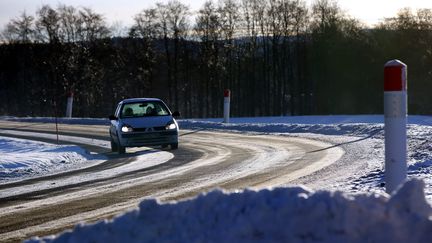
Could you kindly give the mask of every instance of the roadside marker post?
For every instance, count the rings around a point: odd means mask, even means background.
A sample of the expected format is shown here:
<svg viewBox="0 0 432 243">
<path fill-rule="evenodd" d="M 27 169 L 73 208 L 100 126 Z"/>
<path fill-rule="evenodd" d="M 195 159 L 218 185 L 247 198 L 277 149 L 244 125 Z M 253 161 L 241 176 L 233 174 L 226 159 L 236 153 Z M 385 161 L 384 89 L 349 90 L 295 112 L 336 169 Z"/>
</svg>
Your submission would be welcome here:
<svg viewBox="0 0 432 243">
<path fill-rule="evenodd" d="M 390 194 L 401 184 L 405 181 L 407 174 L 407 133 L 406 129 L 407 121 L 407 65 L 398 60 L 390 60 L 384 66 L 384 116 L 385 126 L 384 130 L 385 134 L 385 178 L 386 192 Z"/>
<path fill-rule="evenodd" d="M 68 118 L 72 118 L 72 114 L 73 102 L 73 96 L 74 96 L 73 92 L 70 92 L 67 99 L 66 116 Z"/>
<path fill-rule="evenodd" d="M 58 120 L 58 114 L 57 103 L 55 99 L 53 99 L 54 112 L 55 120 L 55 124 L 56 136 L 56 140 L 58 146 L 59 144 L 59 137 Z"/>
<path fill-rule="evenodd" d="M 224 92 L 224 123 L 229 123 L 230 115 L 230 99 L 231 91 L 229 89 L 225 89 Z"/>
</svg>

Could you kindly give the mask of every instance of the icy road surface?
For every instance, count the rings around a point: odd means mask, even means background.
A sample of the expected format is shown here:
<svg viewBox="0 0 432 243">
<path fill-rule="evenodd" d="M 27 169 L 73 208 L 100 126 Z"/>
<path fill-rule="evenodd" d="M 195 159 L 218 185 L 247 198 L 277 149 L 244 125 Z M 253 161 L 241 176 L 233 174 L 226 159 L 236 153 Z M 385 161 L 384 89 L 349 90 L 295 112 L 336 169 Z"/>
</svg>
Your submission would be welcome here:
<svg viewBox="0 0 432 243">
<path fill-rule="evenodd" d="M 0 238 L 6 240 L 17 240 L 39 235 L 55 233 L 68 228 L 79 222 L 89 222 L 113 216 L 128 209 L 135 208 L 143 198 L 155 198 L 162 201 L 176 200 L 191 197 L 214 188 L 221 188 L 233 191 L 246 188 L 262 189 L 268 187 L 286 185 L 330 167 L 336 162 L 343 161 L 344 151 L 341 147 L 327 142 L 297 137 L 243 134 L 199 131 L 183 131 L 180 137 L 180 149 L 174 151 L 145 148 L 128 150 L 127 154 L 123 156 L 111 153 L 106 145 L 108 139 L 107 126 L 71 125 L 61 125 L 59 129 L 61 134 L 59 140 L 63 143 L 79 145 L 88 150 L 106 157 L 106 161 L 90 166 L 28 179 L 11 181 L 0 185 Z M 50 142 L 56 141 L 53 124 L 35 123 L 18 123 L 0 121 L 0 136 L 8 136 Z"/>
<path fill-rule="evenodd" d="M 53 185 L 53 190 L 47 190 L 0 200 L 0 207 L 16 210 L 18 218 L 29 218 L 29 222 L 15 219 L 12 215 L 6 215 L 9 224 L 0 223 L 0 235 L 7 241 L 22 239 L 35 235 L 45 235 L 72 228 L 71 222 L 91 222 L 98 219 L 109 218 L 118 211 L 117 217 L 113 222 L 105 220 L 93 225 L 76 226 L 74 232 L 61 234 L 57 239 L 60 243 L 73 239 L 89 239 L 104 243 L 105 239 L 136 242 L 148 241 L 152 239 L 187 241 L 232 241 L 271 242 L 280 239 L 303 242 L 307 239 L 314 241 L 321 238 L 325 242 L 363 242 L 368 241 L 411 242 L 430 242 L 432 209 L 425 199 L 423 188 L 428 200 L 432 201 L 432 182 L 430 175 L 432 168 L 432 151 L 430 141 L 432 134 L 432 116 L 408 116 L 408 178 L 421 178 L 424 183 L 415 179 L 408 183 L 395 195 L 390 196 L 384 193 L 383 181 L 384 145 L 382 115 L 362 116 L 322 116 L 233 118 L 230 124 L 220 123 L 221 119 L 191 120 L 180 121 L 180 127 L 188 130 L 182 139 L 185 146 L 178 151 L 174 151 L 172 159 L 154 168 L 120 174 L 116 180 L 108 176 L 102 180 L 70 185 L 68 183 L 61 189 Z M 315 154 L 321 160 L 320 152 L 327 151 L 332 148 L 340 148 L 345 152 L 340 159 L 320 169 L 292 181 L 296 177 L 294 171 L 304 169 L 312 160 L 293 161 L 293 171 L 243 174 L 233 168 L 235 164 L 222 157 L 219 168 L 216 163 L 186 171 L 183 175 L 170 176 L 134 187 L 133 181 L 122 190 L 120 184 L 128 179 L 144 178 L 181 167 L 206 157 L 223 156 L 231 157 L 241 163 L 254 157 L 265 160 L 258 164 L 266 164 L 266 160 L 274 158 L 263 146 L 261 153 L 251 147 L 249 153 L 237 146 L 249 137 L 263 141 L 276 139 L 285 144 L 271 150 L 282 151 L 292 138 L 324 142 L 328 147 L 312 150 L 305 149 L 307 155 Z M 131 151 L 128 158 L 111 154 L 100 143 L 106 143 L 106 126 L 67 126 L 61 125 L 62 134 L 67 135 L 82 147 L 107 157 L 107 161 L 84 171 L 62 173 L 61 178 L 78 173 L 82 175 L 122 166 L 142 155 L 160 151 L 148 149 Z M 24 118 L 4 117 L 0 120 L 21 121 L 26 123 L 9 124 L 6 130 L 38 132 L 54 131 L 43 122 L 53 122 L 53 118 Z M 196 143 L 201 141 L 193 133 L 205 136 L 214 134 L 215 144 L 209 145 L 212 149 L 228 147 L 215 137 L 225 135 L 235 143 L 229 154 L 223 155 Z M 68 196 L 83 195 L 93 187 L 113 184 L 114 192 L 104 193 L 112 187 L 102 188 L 98 194 L 68 201 Z M 108 124 L 106 119 L 76 119 L 60 119 L 61 123 L 76 124 Z M 195 195 L 201 191 L 211 190 L 215 186 L 229 190 L 230 195 L 213 192 L 188 201 L 172 201 Z M 291 187 L 256 192 L 237 190 L 246 187 L 259 188 L 278 184 Z M 140 204 L 141 210 L 124 213 L 123 209 L 133 208 L 133 200 L 140 201 L 139 197 L 146 200 Z M 40 181 L 41 178 L 12 183 L 16 188 Z M 227 181 L 211 183 L 204 176 L 218 174 L 213 180 L 227 176 Z M 45 199 L 56 196 L 65 203 L 52 202 L 50 206 Z M 39 134 L 37 140 L 52 142 L 52 140 Z M 300 183 L 319 191 L 296 187 Z M 53 213 L 58 205 L 64 212 Z M 234 173 L 232 182 L 225 173 Z M 171 201 L 166 204 L 155 203 L 154 198 L 163 202 Z M 12 231 L 22 225 L 23 231 Z M 25 138 L 30 135 L 21 134 L 16 136 Z M 18 206 L 30 206 L 21 211 Z M 204 182 L 202 187 L 193 180 Z M 161 231 L 166 232 L 164 238 L 159 235 Z M 234 178 L 237 172 L 241 178 Z M 258 153 L 268 154 L 258 157 Z M 205 219 L 204 224 L 198 218 Z"/>
</svg>

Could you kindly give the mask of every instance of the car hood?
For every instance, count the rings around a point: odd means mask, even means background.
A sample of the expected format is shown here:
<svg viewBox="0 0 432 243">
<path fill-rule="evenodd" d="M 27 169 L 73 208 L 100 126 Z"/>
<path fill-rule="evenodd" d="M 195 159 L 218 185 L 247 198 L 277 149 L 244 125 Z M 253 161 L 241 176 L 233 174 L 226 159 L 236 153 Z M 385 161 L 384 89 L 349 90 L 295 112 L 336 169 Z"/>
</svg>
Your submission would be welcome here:
<svg viewBox="0 0 432 243">
<path fill-rule="evenodd" d="M 126 124 L 131 126 L 134 128 L 140 128 L 157 127 L 166 126 L 168 122 L 172 121 L 174 117 L 170 116 L 156 116 L 152 117 L 148 117 L 130 118 L 123 118 L 121 123 Z"/>
</svg>

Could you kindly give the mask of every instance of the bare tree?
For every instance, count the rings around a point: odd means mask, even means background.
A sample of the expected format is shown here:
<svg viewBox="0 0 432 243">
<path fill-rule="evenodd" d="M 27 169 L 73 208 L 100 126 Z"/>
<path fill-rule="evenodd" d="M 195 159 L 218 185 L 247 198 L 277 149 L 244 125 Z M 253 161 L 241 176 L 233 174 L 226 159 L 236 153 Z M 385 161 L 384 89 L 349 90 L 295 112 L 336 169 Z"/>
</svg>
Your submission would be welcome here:
<svg viewBox="0 0 432 243">
<path fill-rule="evenodd" d="M 153 74 L 156 68 L 157 45 L 158 39 L 160 36 L 161 28 L 158 19 L 158 8 L 149 8 L 143 10 L 134 17 L 134 23 L 129 31 L 129 36 L 136 39 L 137 50 L 135 51 L 137 60 L 131 66 L 137 66 L 136 70 L 131 72 L 136 73 L 137 85 L 139 87 L 144 87 L 145 90 L 151 90 L 154 88 L 153 83 Z"/>
<path fill-rule="evenodd" d="M 304 92 L 306 80 L 302 79 L 302 68 L 300 65 L 305 62 L 305 56 L 301 56 L 300 53 L 304 53 L 305 49 L 301 50 L 301 44 L 305 36 L 308 23 L 308 13 L 305 2 L 298 0 L 291 0 L 289 1 L 282 1 L 280 6 L 281 10 L 282 40 L 282 62 L 281 64 L 284 68 L 283 82 L 281 83 L 282 91 L 280 99 L 282 102 L 281 106 L 283 114 L 297 115 L 301 106 L 302 100 L 305 96 Z"/>
<path fill-rule="evenodd" d="M 157 9 L 155 8 L 148 8 L 150 9 L 145 9 L 138 14 L 134 17 L 134 23 L 130 30 L 129 35 L 132 37 L 140 37 L 146 39 L 154 39 L 158 38 L 161 34 L 159 33 L 161 29 L 160 22 L 159 24 L 157 13 L 158 15 Z"/>
<path fill-rule="evenodd" d="M 160 24 L 159 27 L 160 28 L 159 32 L 164 40 L 165 51 L 167 64 L 167 69 L 169 84 L 169 98 L 173 105 L 174 109 L 179 109 L 179 92 L 183 89 L 178 85 L 179 73 L 179 65 L 181 61 L 180 48 L 180 44 L 186 40 L 189 30 L 189 7 L 176 0 L 171 0 L 167 4 L 159 3 L 156 6 L 157 18 Z"/>
<path fill-rule="evenodd" d="M 212 1 L 206 1 L 201 9 L 198 11 L 198 15 L 196 19 L 196 23 L 195 30 L 200 39 L 205 43 L 218 41 L 220 36 L 220 28 L 221 24 L 220 22 L 220 18 L 217 12 L 217 8 Z"/>
<path fill-rule="evenodd" d="M 238 0 L 220 0 L 218 4 L 218 10 L 220 25 L 220 29 L 221 37 L 224 43 L 224 64 L 225 70 L 222 74 L 224 88 L 228 88 L 234 91 L 239 90 L 239 84 L 236 73 L 236 64 L 235 51 L 236 49 L 235 38 L 240 36 L 241 18 L 240 12 L 238 11 L 239 7 L 239 3 Z M 233 107 L 232 112 L 238 112 L 235 107 Z"/>
<path fill-rule="evenodd" d="M 200 88 L 200 93 L 204 95 L 199 96 L 200 104 L 204 104 L 205 110 L 207 116 L 214 116 L 217 110 L 212 102 L 216 102 L 218 98 L 218 93 L 221 89 L 220 74 L 220 65 L 219 42 L 221 38 L 221 25 L 220 16 L 217 11 L 217 8 L 212 1 L 206 1 L 203 6 L 198 12 L 196 19 L 195 32 L 201 41 L 200 56 L 200 66 L 201 81 L 198 85 Z"/>
<path fill-rule="evenodd" d="M 3 35 L 8 42 L 11 43 L 29 43 L 34 40 L 35 29 L 34 24 L 34 17 L 26 14 L 26 12 L 23 12 L 20 16 L 16 18 L 11 20 L 6 26 L 6 28 L 3 33 Z"/>
<path fill-rule="evenodd" d="M 107 29 L 106 24 L 102 15 L 94 12 L 91 8 L 82 8 L 82 10 L 79 10 L 79 15 L 81 19 L 81 25 L 79 29 L 79 33 L 82 41 L 93 41 L 104 38 L 108 37 L 110 33 L 108 27 Z"/>
<path fill-rule="evenodd" d="M 78 33 L 81 25 L 82 20 L 78 14 L 78 10 L 75 7 L 71 6 L 63 5 L 59 5 L 57 8 L 57 12 L 59 13 L 60 19 L 60 36 L 62 41 L 65 42 L 69 43 L 76 42 L 80 40 L 79 35 Z"/>
<path fill-rule="evenodd" d="M 218 4 L 218 12 L 220 20 L 220 24 L 221 32 L 225 40 L 232 44 L 233 38 L 239 36 L 240 21 L 241 17 L 239 11 L 239 4 L 237 0 L 220 0 Z"/>
<path fill-rule="evenodd" d="M 418 22 L 419 28 L 419 29 L 426 30 L 432 30 L 432 9 L 418 9 L 417 12 L 416 17 Z"/>
<path fill-rule="evenodd" d="M 298 86 L 297 93 L 297 104 L 292 104 L 293 106 L 295 105 L 299 111 L 299 115 L 310 114 L 313 100 L 313 92 L 312 90 L 313 86 L 309 79 L 308 80 L 306 76 L 307 70 L 306 62 L 307 64 L 307 55 L 308 29 L 310 22 L 309 16 L 309 12 L 305 2 L 300 0 L 296 0 L 293 9 L 293 33 L 296 37 L 295 46 L 295 52 L 296 58 L 294 62 L 292 62 L 296 64 L 295 70 L 295 74 Z M 292 111 L 295 111 L 292 106 Z"/>
<path fill-rule="evenodd" d="M 316 0 L 312 6 L 312 27 L 313 31 L 318 32 L 316 33 L 324 32 L 326 28 L 333 28 L 337 26 L 337 22 L 341 19 L 342 13 L 336 1 L 328 0 Z"/>
<path fill-rule="evenodd" d="M 188 17 L 190 13 L 189 11 L 189 7 L 188 6 L 181 3 L 181 2 L 177 0 L 173 0 L 168 2 L 166 6 L 167 14 L 168 27 L 171 31 L 171 36 L 174 40 L 183 38 L 184 39 L 187 35 L 187 33 L 189 29 L 189 21 Z"/>
<path fill-rule="evenodd" d="M 49 5 L 43 5 L 37 12 L 38 18 L 36 22 L 37 31 L 38 35 L 37 36 L 40 40 L 44 42 L 48 41 L 50 43 L 56 43 L 60 41 L 59 33 L 60 31 L 60 17 L 56 10 L 52 9 Z"/>
</svg>

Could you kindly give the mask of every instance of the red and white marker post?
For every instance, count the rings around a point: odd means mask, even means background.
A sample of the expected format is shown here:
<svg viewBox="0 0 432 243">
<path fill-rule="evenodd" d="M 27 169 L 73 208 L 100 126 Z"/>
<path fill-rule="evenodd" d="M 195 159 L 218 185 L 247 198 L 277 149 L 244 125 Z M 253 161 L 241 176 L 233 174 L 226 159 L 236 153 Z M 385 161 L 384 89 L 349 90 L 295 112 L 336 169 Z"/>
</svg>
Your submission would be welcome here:
<svg viewBox="0 0 432 243">
<path fill-rule="evenodd" d="M 407 65 L 398 60 L 391 60 L 386 63 L 384 67 L 384 103 L 385 137 L 385 170 L 386 192 L 391 193 L 402 183 L 405 181 L 407 173 L 407 133 L 406 129 L 407 119 Z"/>
<path fill-rule="evenodd" d="M 230 99 L 231 91 L 229 89 L 225 89 L 224 92 L 224 123 L 229 123 L 230 115 Z"/>
<path fill-rule="evenodd" d="M 70 92 L 67 99 L 66 116 L 67 118 L 71 118 L 72 116 L 73 100 L 73 94 L 74 96 L 73 92 Z"/>
</svg>

